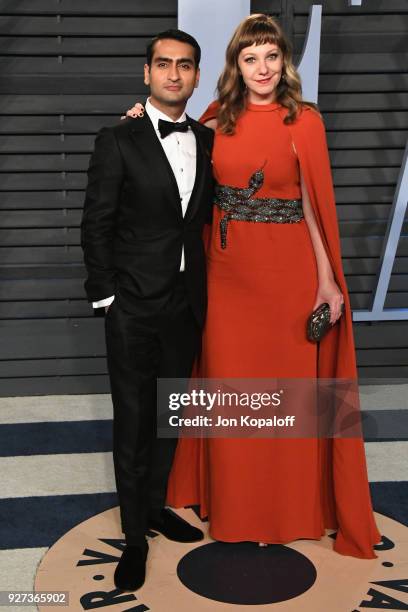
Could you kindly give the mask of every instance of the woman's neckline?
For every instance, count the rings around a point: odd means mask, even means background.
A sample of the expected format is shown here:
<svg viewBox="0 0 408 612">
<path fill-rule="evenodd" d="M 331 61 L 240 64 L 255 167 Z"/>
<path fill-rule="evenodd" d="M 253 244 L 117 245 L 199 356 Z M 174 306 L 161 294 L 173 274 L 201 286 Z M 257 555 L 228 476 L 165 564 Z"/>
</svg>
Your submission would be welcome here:
<svg viewBox="0 0 408 612">
<path fill-rule="evenodd" d="M 272 111 L 277 109 L 281 107 L 282 105 L 276 102 L 267 104 L 258 104 L 247 102 L 246 107 L 247 110 L 258 112 Z"/>
</svg>

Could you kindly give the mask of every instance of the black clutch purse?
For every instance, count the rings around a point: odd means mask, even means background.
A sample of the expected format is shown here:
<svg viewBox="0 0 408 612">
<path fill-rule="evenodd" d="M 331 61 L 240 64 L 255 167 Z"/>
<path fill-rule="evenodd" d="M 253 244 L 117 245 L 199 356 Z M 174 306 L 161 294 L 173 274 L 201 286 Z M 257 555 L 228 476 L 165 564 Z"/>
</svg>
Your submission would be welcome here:
<svg viewBox="0 0 408 612">
<path fill-rule="evenodd" d="M 330 308 L 328 303 L 322 303 L 319 307 L 314 310 L 308 319 L 307 324 L 307 337 L 310 342 L 319 342 L 326 334 L 332 326 L 330 323 Z M 344 311 L 344 303 L 341 306 L 341 315 Z"/>
</svg>

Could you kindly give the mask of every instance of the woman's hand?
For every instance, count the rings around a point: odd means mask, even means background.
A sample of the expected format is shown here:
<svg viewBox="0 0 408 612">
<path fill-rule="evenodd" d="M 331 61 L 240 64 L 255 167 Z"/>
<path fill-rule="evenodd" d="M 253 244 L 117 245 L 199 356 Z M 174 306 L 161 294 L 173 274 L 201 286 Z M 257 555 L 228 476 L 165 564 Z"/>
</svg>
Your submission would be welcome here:
<svg viewBox="0 0 408 612">
<path fill-rule="evenodd" d="M 314 310 L 323 303 L 326 302 L 330 305 L 330 323 L 333 324 L 341 317 L 341 306 L 344 302 L 343 296 L 338 286 L 335 281 L 330 279 L 319 283 L 317 294 L 313 310 Z"/>
<path fill-rule="evenodd" d="M 125 117 L 130 117 L 134 118 L 139 117 L 143 117 L 145 110 L 142 104 L 140 103 L 136 103 L 133 107 L 127 110 L 126 115 L 121 116 L 121 120 L 127 118 Z"/>
</svg>

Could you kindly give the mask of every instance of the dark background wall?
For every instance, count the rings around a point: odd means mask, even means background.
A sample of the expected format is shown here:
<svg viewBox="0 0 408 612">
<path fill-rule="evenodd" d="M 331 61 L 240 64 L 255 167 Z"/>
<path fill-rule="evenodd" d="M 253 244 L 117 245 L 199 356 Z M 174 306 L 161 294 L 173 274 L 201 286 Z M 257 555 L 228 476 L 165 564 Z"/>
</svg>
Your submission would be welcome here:
<svg viewBox="0 0 408 612">
<path fill-rule="evenodd" d="M 59 0 L 0 0 L 0 395 L 108 392 L 102 319 L 94 318 L 83 291 L 84 270 L 79 242 L 79 228 L 88 160 L 98 128 L 115 123 L 126 108 L 146 93 L 141 79 L 146 40 L 157 32 L 177 25 L 177 0 Z M 324 1 L 319 104 L 326 121 L 336 192 L 345 270 L 354 309 L 369 308 L 372 300 L 382 242 L 408 132 L 408 58 L 406 39 L 408 28 L 408 5 L 405 0 L 365 0 L 362 7 L 348 7 L 346 0 Z M 360 377 L 408 377 L 408 322 L 354 323 Z M 303 45 L 310 0 L 252 0 L 252 11 L 277 14 L 288 32 L 298 58 Z M 386 307 L 408 307 L 408 236 L 401 236 Z"/>
</svg>

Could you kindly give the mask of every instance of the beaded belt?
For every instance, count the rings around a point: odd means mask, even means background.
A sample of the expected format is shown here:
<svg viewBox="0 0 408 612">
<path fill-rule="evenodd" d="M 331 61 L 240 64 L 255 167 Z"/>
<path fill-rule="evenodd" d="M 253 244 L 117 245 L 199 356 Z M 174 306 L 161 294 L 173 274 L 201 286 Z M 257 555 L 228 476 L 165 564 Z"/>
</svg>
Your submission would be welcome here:
<svg viewBox="0 0 408 612">
<path fill-rule="evenodd" d="M 220 221 L 221 248 L 225 249 L 227 245 L 227 236 L 228 222 L 231 220 L 238 220 L 254 222 L 271 223 L 298 223 L 304 218 L 301 200 L 293 199 L 265 198 L 255 198 L 251 197 L 263 186 L 264 175 L 262 170 L 258 170 L 251 177 L 248 184 L 248 188 L 241 189 L 219 184 L 215 185 L 215 203 L 219 208 L 227 213 Z"/>
</svg>

